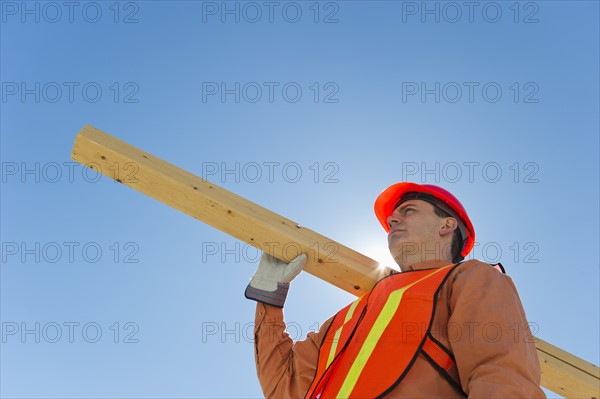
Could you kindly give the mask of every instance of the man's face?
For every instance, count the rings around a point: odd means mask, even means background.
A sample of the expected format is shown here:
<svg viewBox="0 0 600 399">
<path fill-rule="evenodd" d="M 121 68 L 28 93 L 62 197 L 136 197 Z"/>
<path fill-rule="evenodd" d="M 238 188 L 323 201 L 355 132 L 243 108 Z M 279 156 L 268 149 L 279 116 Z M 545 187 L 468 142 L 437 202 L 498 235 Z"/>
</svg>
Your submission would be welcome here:
<svg viewBox="0 0 600 399">
<path fill-rule="evenodd" d="M 409 200 L 399 205 L 388 219 L 390 230 L 388 234 L 388 246 L 392 256 L 400 266 L 408 262 L 415 263 L 435 258 L 442 254 L 441 250 L 446 241 L 450 242 L 451 238 L 453 220 L 448 227 L 448 218 L 441 218 L 434 213 L 434 206 L 426 201 L 418 200 Z"/>
</svg>

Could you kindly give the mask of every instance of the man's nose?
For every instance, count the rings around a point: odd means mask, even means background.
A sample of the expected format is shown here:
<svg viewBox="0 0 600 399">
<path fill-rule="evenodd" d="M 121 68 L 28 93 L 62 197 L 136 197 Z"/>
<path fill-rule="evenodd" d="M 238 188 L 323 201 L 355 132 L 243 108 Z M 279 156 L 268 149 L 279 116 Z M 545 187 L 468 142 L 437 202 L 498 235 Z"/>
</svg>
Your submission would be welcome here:
<svg viewBox="0 0 600 399">
<path fill-rule="evenodd" d="M 399 223 L 399 219 L 397 215 L 391 214 L 393 215 L 388 216 L 387 221 L 389 227 L 391 228 L 393 223 Z"/>
</svg>

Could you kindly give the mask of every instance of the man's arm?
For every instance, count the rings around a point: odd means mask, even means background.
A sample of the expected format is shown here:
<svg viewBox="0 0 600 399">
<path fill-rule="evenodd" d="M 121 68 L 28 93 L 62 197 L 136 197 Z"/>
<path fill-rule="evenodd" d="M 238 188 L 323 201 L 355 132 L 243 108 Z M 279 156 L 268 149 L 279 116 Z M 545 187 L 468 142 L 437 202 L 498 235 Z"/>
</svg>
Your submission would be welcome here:
<svg viewBox="0 0 600 399">
<path fill-rule="evenodd" d="M 306 393 L 315 375 L 319 349 L 322 339 L 332 319 L 327 320 L 318 332 L 309 332 L 305 340 L 294 342 L 286 331 L 283 316 L 283 309 L 257 302 L 254 337 L 255 358 L 258 376 L 265 398 L 302 398 Z"/>
<path fill-rule="evenodd" d="M 456 339 L 449 341 L 457 364 L 462 388 L 469 398 L 546 398 L 540 387 L 540 367 L 536 350 L 519 296 L 511 279 L 488 265 L 478 261 L 469 261 L 457 268 L 449 294 L 449 304 L 450 310 L 449 327 L 457 328 L 462 332 Z"/>
<path fill-rule="evenodd" d="M 293 260 L 289 264 L 263 253 L 257 271 L 246 288 L 245 294 L 246 298 L 257 301 L 255 320 L 254 338 L 255 358 L 258 377 L 265 397 L 288 398 L 299 398 L 304 396 L 310 385 L 315 374 L 321 340 L 316 332 L 309 332 L 306 340 L 294 343 L 286 331 L 283 315 L 283 308 L 291 281 L 300 273 L 306 261 L 306 255 L 302 254 Z M 320 330 L 325 332 L 330 320 Z"/>
</svg>

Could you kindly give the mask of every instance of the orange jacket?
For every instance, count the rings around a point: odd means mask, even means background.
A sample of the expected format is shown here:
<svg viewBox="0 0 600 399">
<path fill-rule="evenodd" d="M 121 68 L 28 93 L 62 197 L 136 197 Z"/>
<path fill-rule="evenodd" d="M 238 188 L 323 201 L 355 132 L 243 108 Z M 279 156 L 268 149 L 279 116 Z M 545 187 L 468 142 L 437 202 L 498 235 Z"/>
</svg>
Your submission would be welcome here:
<svg viewBox="0 0 600 399">
<path fill-rule="evenodd" d="M 471 398 L 545 398 L 539 386 L 540 376 L 539 361 L 520 300 L 511 279 L 479 261 L 467 261 L 449 273 L 448 280 L 440 289 L 431 326 L 431 336 L 451 351 L 454 356 L 462 390 Z M 299 398 L 305 396 L 316 372 L 319 350 L 326 332 L 333 318 L 329 319 L 317 333 L 309 333 L 306 340 L 293 343 L 285 331 L 282 309 L 258 303 L 257 308 L 255 330 L 255 357 L 259 380 L 266 397 L 280 397 Z M 457 389 L 421 354 L 416 359 L 400 383 L 384 396 L 391 398 L 460 398 L 465 396 Z M 413 265 L 413 271 L 445 266 L 448 262 L 430 261 Z M 410 327 L 408 321 L 403 328 Z M 423 327 L 415 325 L 416 330 Z"/>
</svg>

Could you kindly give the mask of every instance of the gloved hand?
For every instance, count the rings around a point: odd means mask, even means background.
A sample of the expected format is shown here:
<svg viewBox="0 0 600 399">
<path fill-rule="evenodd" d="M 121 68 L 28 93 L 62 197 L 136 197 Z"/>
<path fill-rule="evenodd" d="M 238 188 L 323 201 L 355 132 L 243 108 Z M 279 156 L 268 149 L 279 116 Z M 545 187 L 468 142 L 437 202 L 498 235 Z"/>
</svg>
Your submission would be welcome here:
<svg viewBox="0 0 600 399">
<path fill-rule="evenodd" d="M 306 262 L 307 258 L 306 254 L 302 254 L 291 261 L 289 264 L 265 253 L 263 253 L 257 270 L 246 289 L 245 294 L 246 298 L 278 307 L 283 308 L 289 287 L 289 283 L 301 272 Z"/>
</svg>

